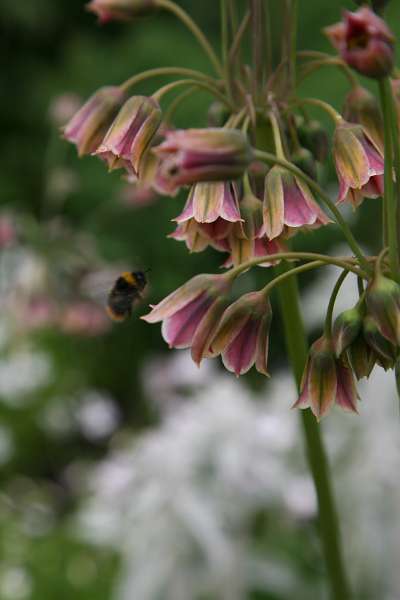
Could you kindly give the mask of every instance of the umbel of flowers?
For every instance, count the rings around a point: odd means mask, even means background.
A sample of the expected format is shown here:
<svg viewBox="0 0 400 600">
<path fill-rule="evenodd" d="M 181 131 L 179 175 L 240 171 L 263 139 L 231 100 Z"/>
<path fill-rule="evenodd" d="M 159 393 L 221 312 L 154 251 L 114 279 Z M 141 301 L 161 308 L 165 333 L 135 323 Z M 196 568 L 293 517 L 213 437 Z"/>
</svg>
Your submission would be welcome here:
<svg viewBox="0 0 400 600">
<path fill-rule="evenodd" d="M 162 334 L 171 347 L 191 347 L 194 361 L 221 354 L 226 367 L 238 375 L 245 373 L 254 363 L 261 373 L 267 374 L 266 360 L 271 309 L 266 293 L 251 292 L 230 305 L 230 288 L 236 277 L 253 266 L 272 266 L 285 259 L 308 261 L 287 271 L 287 277 L 303 269 L 333 264 L 365 281 L 366 289 L 361 295 L 366 306 L 376 283 L 373 258 L 365 257 L 334 203 L 317 184 L 315 164 L 326 157 L 330 141 L 316 120 L 305 122 L 298 109 L 313 104 L 328 112 L 335 124 L 331 151 L 338 178 L 337 204 L 346 203 L 359 207 L 364 199 L 384 197 L 384 120 L 387 104 L 395 106 L 398 100 L 383 92 L 382 110 L 374 96 L 359 84 L 347 66 L 378 80 L 381 88 L 393 69 L 394 38 L 384 21 L 365 6 L 353 13 L 345 11 L 342 22 L 326 29 L 326 33 L 341 55 L 336 61 L 348 76 L 351 85 L 342 116 L 320 99 L 296 99 L 296 78 L 287 81 L 277 68 L 247 90 L 241 75 L 242 65 L 236 56 L 231 66 L 237 77 L 227 75 L 213 49 L 193 25 L 192 30 L 210 56 L 217 72 L 216 78 L 194 72 L 155 91 L 152 97 L 131 95 L 130 89 L 149 76 L 189 71 L 178 67 L 164 68 L 132 77 L 122 85 L 104 87 L 95 93 L 65 127 L 64 136 L 77 145 L 80 155 L 91 154 L 104 160 L 110 169 L 124 169 L 140 187 L 142 172 L 147 172 L 144 185 L 153 187 L 159 194 L 174 195 L 182 188 L 188 189 L 186 204 L 176 219 L 177 227 L 171 237 L 185 242 L 191 252 L 200 252 L 209 246 L 228 255 L 224 262 L 226 275 L 202 276 L 200 289 L 198 276 L 157 305 L 145 319 L 149 322 L 163 321 Z M 299 399 L 294 406 L 310 407 L 318 419 L 326 413 L 334 401 L 343 408 L 357 413 L 357 400 L 352 374 L 368 376 L 374 364 L 393 368 L 397 354 L 397 341 L 379 328 L 380 318 L 375 315 L 374 322 L 378 329 L 374 334 L 364 326 L 362 335 L 371 368 L 361 370 L 348 361 L 337 366 L 330 332 L 311 348 Z M 168 92 L 187 85 L 204 89 L 218 99 L 210 108 L 214 123 L 219 120 L 219 127 L 177 130 L 172 126 L 173 110 L 168 110 L 168 123 L 159 104 Z M 329 225 L 334 221 L 341 227 L 350 246 L 351 254 L 348 259 L 289 252 L 289 240 L 298 233 Z M 169 3 L 146 0 L 93 0 L 88 7 L 103 21 L 134 18 L 158 8 L 170 8 Z M 393 184 L 390 180 L 389 192 L 382 205 L 387 214 L 383 243 L 398 246 L 390 233 L 394 202 Z M 381 267 L 397 290 L 399 273 L 398 259 L 389 247 L 389 262 L 383 257 Z M 259 127 L 269 122 L 272 130 L 269 152 L 251 145 Z M 316 395 L 315 373 L 324 380 L 337 382 L 326 388 L 326 400 Z M 329 63 L 330 56 L 322 56 L 306 62 L 308 73 Z M 391 361 L 382 357 L 382 347 L 390 344 Z M 268 57 L 260 57 L 261 64 L 253 64 L 253 77 Z M 352 344 L 361 342 L 358 338 L 345 349 L 348 355 L 354 354 Z M 296 67 L 305 68 L 300 54 Z M 172 10 L 179 16 L 181 9 L 175 6 Z M 319 373 L 320 363 L 328 369 Z M 268 291 L 274 287 L 273 279 L 268 285 Z M 384 336 L 380 346 L 376 336 Z M 150 179 L 147 164 L 152 163 Z"/>
<path fill-rule="evenodd" d="M 226 368 L 239 376 L 254 366 L 260 374 L 268 375 L 269 332 L 272 316 L 270 298 L 273 288 L 285 285 L 281 303 L 288 349 L 300 393 L 293 406 L 311 411 L 319 421 L 334 405 L 356 414 L 359 408 L 355 381 L 369 376 L 375 366 L 393 370 L 398 364 L 400 341 L 400 272 L 397 216 L 400 193 L 400 157 L 398 127 L 400 120 L 400 86 L 394 63 L 394 37 L 382 16 L 388 2 L 377 0 L 353 12 L 345 11 L 340 22 L 324 30 L 337 55 L 295 49 L 297 0 L 282 3 L 281 58 L 273 65 L 263 24 L 271 19 L 269 3 L 252 0 L 234 29 L 238 8 L 234 0 L 221 0 L 222 56 L 218 55 L 202 30 L 180 6 L 170 0 L 92 0 L 87 7 L 104 23 L 111 20 L 131 21 L 160 9 L 172 12 L 188 28 L 209 59 L 214 75 L 176 66 L 155 68 L 135 74 L 120 85 L 108 85 L 95 92 L 64 129 L 64 136 L 77 146 L 79 155 L 91 154 L 103 160 L 110 169 L 122 169 L 136 185 L 170 197 L 184 189 L 186 199 L 170 237 L 185 243 L 190 252 L 200 252 L 209 246 L 224 255 L 222 274 L 198 274 L 153 307 L 143 319 L 150 323 L 162 322 L 162 335 L 171 348 L 190 348 L 194 362 L 220 355 Z M 339 541 L 327 521 L 335 522 L 327 481 L 326 461 L 317 454 L 322 445 L 316 425 L 307 411 L 303 412 L 310 463 L 324 520 L 320 526 L 334 599 L 350 598 Z M 288 291 L 288 278 L 331 264 L 341 270 L 328 305 L 322 336 L 312 344 L 306 361 L 304 336 L 296 291 Z M 339 209 L 343 203 L 362 211 L 365 198 L 379 202 L 382 212 L 381 250 L 377 256 L 366 256 Z M 341 69 L 350 85 L 341 114 L 320 98 L 305 98 L 297 93 L 302 83 L 312 72 L 325 67 Z M 292 237 L 322 227 L 339 227 L 349 247 L 348 255 L 339 257 L 309 252 L 293 252 L 290 247 Z M 176 129 L 173 124 L 176 111 L 197 89 L 212 96 L 208 118 L 202 128 Z M 235 279 L 256 266 L 269 267 L 279 264 L 279 272 L 267 267 L 265 287 L 235 298 Z M 335 302 L 344 278 L 350 274 L 358 286 L 359 302 L 333 320 Z M 318 183 L 318 166 L 330 157 L 336 170 L 338 193 L 333 199 Z M 176 76 L 148 97 L 140 95 L 139 84 L 145 79 Z M 334 123 L 332 140 L 312 113 L 325 110 Z M 244 64 L 240 48 L 251 29 L 252 64 Z M 377 96 L 363 88 L 357 74 L 376 80 Z M 166 102 L 172 91 L 175 98 Z"/>
</svg>

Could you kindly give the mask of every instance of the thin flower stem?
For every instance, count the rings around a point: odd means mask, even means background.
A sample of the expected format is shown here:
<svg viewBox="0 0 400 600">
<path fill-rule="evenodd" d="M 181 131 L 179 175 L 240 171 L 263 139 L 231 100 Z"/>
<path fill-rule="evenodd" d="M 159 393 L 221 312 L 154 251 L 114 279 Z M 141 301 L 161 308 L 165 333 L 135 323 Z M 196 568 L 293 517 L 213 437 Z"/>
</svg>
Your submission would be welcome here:
<svg viewBox="0 0 400 600">
<path fill-rule="evenodd" d="M 180 67 L 157 67 L 159 68 L 150 69 L 134 75 L 125 81 L 120 87 L 126 93 L 130 88 L 143 81 L 155 77 L 173 75 L 183 76 L 197 79 L 208 82 L 211 84 L 215 84 L 215 80 L 199 71 Z"/>
<path fill-rule="evenodd" d="M 170 123 L 174 114 L 181 104 L 183 102 L 197 91 L 198 88 L 196 86 L 192 86 L 177 96 L 170 104 L 164 114 L 163 121 L 166 123 Z"/>
<path fill-rule="evenodd" d="M 347 258 L 337 257 L 333 257 L 326 255 L 316 253 L 304 252 L 282 252 L 254 258 L 233 268 L 226 273 L 227 277 L 235 278 L 243 272 L 254 266 L 264 263 L 273 262 L 280 260 L 307 260 L 318 261 L 325 264 L 334 265 L 352 272 L 361 277 L 367 280 L 369 279 L 368 273 L 356 266 L 352 257 Z"/>
<path fill-rule="evenodd" d="M 232 89 L 231 82 L 230 65 L 228 60 L 229 44 L 229 27 L 228 0 L 220 0 L 221 39 L 222 55 L 222 63 L 224 71 L 224 77 L 228 96 L 232 101 Z"/>
<path fill-rule="evenodd" d="M 182 80 L 178 80 L 165 85 L 154 93 L 153 97 L 158 101 L 167 93 L 172 90 L 183 85 L 188 85 L 192 86 L 209 91 L 214 97 L 218 98 L 231 109 L 233 108 L 228 99 L 216 88 L 205 81 L 199 81 L 192 79 L 184 79 Z"/>
<path fill-rule="evenodd" d="M 207 38 L 202 31 L 194 21 L 181 7 L 170 0 L 156 0 L 156 5 L 172 13 L 181 20 L 181 21 L 191 32 L 197 40 L 209 58 L 216 71 L 222 78 L 224 74 L 222 66 L 215 52 Z"/>
<path fill-rule="evenodd" d="M 358 80 L 352 72 L 342 60 L 337 57 L 333 57 L 327 54 L 325 58 L 319 58 L 319 59 L 309 63 L 305 66 L 300 79 L 300 84 L 309 76 L 317 70 L 324 67 L 329 66 L 339 67 L 346 77 L 353 88 L 359 86 Z M 297 55 L 301 55 L 300 51 Z"/>
<path fill-rule="evenodd" d="M 229 52 L 229 62 L 233 63 L 240 48 L 240 45 L 247 28 L 250 22 L 250 18 L 251 16 L 249 11 L 247 11 L 242 20 L 234 36 Z"/>
<path fill-rule="evenodd" d="M 393 278 L 399 279 L 400 272 L 399 263 L 399 256 L 397 234 L 397 211 L 396 200 L 394 192 L 393 175 L 393 145 L 392 130 L 391 107 L 391 95 L 390 82 L 388 78 L 379 80 L 380 101 L 384 122 L 384 153 L 385 159 L 384 182 L 384 201 L 383 208 L 386 214 L 387 240 L 389 248 L 389 262 Z"/>
<path fill-rule="evenodd" d="M 291 163 L 285 160 L 278 158 L 272 154 L 258 150 L 254 150 L 255 156 L 268 164 L 276 164 L 285 168 L 304 181 L 321 199 L 323 203 L 327 206 L 334 216 L 337 223 L 340 227 L 351 249 L 354 253 L 363 269 L 367 272 L 370 272 L 370 268 L 367 260 L 363 254 L 351 231 L 346 222 L 332 200 L 329 197 L 315 181 L 308 176 L 301 170 Z"/>
<path fill-rule="evenodd" d="M 279 159 L 285 160 L 285 155 L 283 149 L 282 140 L 279 126 L 278 121 L 274 113 L 270 112 L 268 115 L 271 123 L 274 141 L 275 149 L 276 154 Z"/>
<path fill-rule="evenodd" d="M 261 292 L 267 295 L 271 292 L 273 288 L 282 283 L 288 278 L 313 269 L 326 265 L 324 262 L 316 260 L 311 262 L 291 269 L 281 274 L 276 277 L 262 288 Z"/>
<path fill-rule="evenodd" d="M 332 600 L 350 600 L 351 596 L 347 580 L 341 548 L 340 530 L 331 483 L 329 466 L 319 426 L 312 414 L 309 410 L 302 410 L 300 416 L 303 426 L 305 438 L 307 456 L 315 487 L 318 500 L 318 521 L 321 538 L 332 594 Z M 296 277 L 291 277 L 281 283 L 278 290 L 288 352 L 298 390 L 300 389 L 302 375 L 307 358 L 308 351 L 307 340 L 299 303 L 299 295 Z M 281 271 L 287 270 L 288 266 L 281 265 Z"/>
<path fill-rule="evenodd" d="M 349 270 L 343 270 L 339 276 L 333 289 L 329 302 L 326 315 L 324 329 L 324 334 L 327 339 L 331 339 L 332 335 L 332 327 L 333 313 L 334 307 L 338 294 L 343 283 L 345 279 L 349 272 Z"/>
<path fill-rule="evenodd" d="M 252 63 L 254 74 L 254 97 L 258 103 L 260 98 L 264 84 L 264 70 L 265 40 L 263 0 L 250 0 L 252 44 Z"/>
<path fill-rule="evenodd" d="M 290 89 L 295 91 L 296 87 L 296 67 L 297 59 L 296 61 L 297 49 L 297 22 L 298 4 L 298 0 L 289 0 L 290 20 L 290 25 L 289 46 L 288 51 L 289 69 L 289 73 Z"/>
<path fill-rule="evenodd" d="M 329 104 L 319 99 L 313 98 L 296 98 L 295 100 L 291 101 L 290 105 L 303 105 L 305 104 L 317 106 L 323 110 L 331 117 L 335 124 L 336 124 L 342 120 L 342 116 Z"/>
</svg>

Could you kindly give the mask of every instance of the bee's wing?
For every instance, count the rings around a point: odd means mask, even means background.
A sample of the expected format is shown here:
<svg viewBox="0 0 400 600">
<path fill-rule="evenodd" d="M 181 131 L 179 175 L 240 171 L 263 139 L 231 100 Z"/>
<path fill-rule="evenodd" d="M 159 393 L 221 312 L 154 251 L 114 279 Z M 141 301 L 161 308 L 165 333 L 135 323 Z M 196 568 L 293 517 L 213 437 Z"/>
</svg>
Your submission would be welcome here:
<svg viewBox="0 0 400 600">
<path fill-rule="evenodd" d="M 116 267 L 114 267 L 91 272 L 83 277 L 80 283 L 80 290 L 83 295 L 95 301 L 102 303 L 103 305 L 107 304 L 109 294 L 113 288 L 116 281 L 123 271 L 123 266 L 121 271 L 121 264 Z"/>
</svg>

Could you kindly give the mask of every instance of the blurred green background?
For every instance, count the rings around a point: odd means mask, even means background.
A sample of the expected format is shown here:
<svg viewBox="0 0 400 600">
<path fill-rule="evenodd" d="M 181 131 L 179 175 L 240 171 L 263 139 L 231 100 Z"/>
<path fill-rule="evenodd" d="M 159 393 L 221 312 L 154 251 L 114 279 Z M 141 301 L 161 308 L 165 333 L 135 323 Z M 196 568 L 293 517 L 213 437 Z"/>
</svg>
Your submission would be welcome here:
<svg viewBox="0 0 400 600">
<path fill-rule="evenodd" d="M 49 317 L 54 304 L 68 310 L 82 277 L 95 268 L 117 265 L 152 268 L 147 302 L 156 302 L 196 273 L 217 271 L 222 257 L 212 250 L 190 256 L 183 244 L 167 238 L 184 199 L 184 192 L 174 198 L 160 198 L 143 207 L 132 201 L 119 171 L 108 175 L 101 162 L 89 156 L 79 161 L 74 147 L 61 139 L 59 129 L 67 112 L 102 85 L 117 84 L 133 74 L 151 67 L 177 65 L 211 72 L 207 60 L 182 24 L 164 12 L 130 25 L 113 23 L 100 27 L 93 15 L 85 11 L 83 0 L 2 0 L 0 23 L 0 115 L 1 125 L 0 212 L 16 229 L 16 239 L 2 251 L 1 278 L 3 308 L 0 325 L 0 600 L 110 599 L 118 570 L 118 553 L 81 542 L 69 533 L 68 523 L 79 505 L 81 488 L 75 474 L 88 471 L 107 454 L 118 436 L 140 431 L 158 422 L 158 412 L 143 390 L 142 366 L 150 357 L 168 352 L 157 326 L 149 326 L 136 317 L 146 311 L 141 305 L 129 323 L 108 326 L 99 315 L 99 330 L 72 318 L 71 328 L 56 326 Z M 323 27 L 339 20 L 341 7 L 354 8 L 353 2 L 300 0 L 299 48 L 331 51 L 321 31 Z M 347 89 L 347 80 L 333 69 L 322 69 L 302 86 L 303 95 L 317 95 L 340 109 Z M 379 245 L 379 206 L 371 200 L 353 219 L 359 237 L 373 253 Z M 218 2 L 178 0 L 201 25 L 215 45 L 219 44 Z M 181 126 L 202 126 L 206 121 L 209 96 L 198 93 L 179 110 L 176 123 Z M 106 414 L 104 430 L 91 427 L 79 421 L 77 411 L 96 393 Z M 333 227 L 296 240 L 298 246 L 313 250 L 329 249 L 341 239 Z M 279 320 L 275 318 L 271 359 L 272 371 L 285 362 Z M 400 34 L 400 8 L 394 0 L 388 8 L 388 21 L 395 33 Z M 168 78 L 138 85 L 137 92 L 151 93 Z M 261 388 L 260 378 L 250 373 L 245 382 L 253 389 Z M 264 271 L 248 277 L 249 285 L 265 280 Z M 332 172 L 329 164 L 323 175 L 328 185 Z M 312 280 L 311 276 L 303 278 L 303 286 Z M 273 0 L 277 12 L 281 1 Z M 275 54 L 280 40 L 274 39 Z M 314 113 L 324 122 L 324 114 Z"/>
</svg>

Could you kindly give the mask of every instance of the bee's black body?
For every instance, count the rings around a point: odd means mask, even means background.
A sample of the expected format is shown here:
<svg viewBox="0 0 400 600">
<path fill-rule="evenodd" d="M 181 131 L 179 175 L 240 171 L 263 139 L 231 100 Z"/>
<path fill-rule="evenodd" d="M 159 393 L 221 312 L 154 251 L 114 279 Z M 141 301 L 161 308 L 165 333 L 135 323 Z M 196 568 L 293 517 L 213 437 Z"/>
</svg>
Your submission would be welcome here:
<svg viewBox="0 0 400 600">
<path fill-rule="evenodd" d="M 147 283 L 145 274 L 141 271 L 121 273 L 121 275 L 116 281 L 108 296 L 107 311 L 111 318 L 118 321 L 122 321 L 131 316 L 132 312 L 132 308 L 135 301 L 141 299 L 141 294 Z"/>
</svg>

